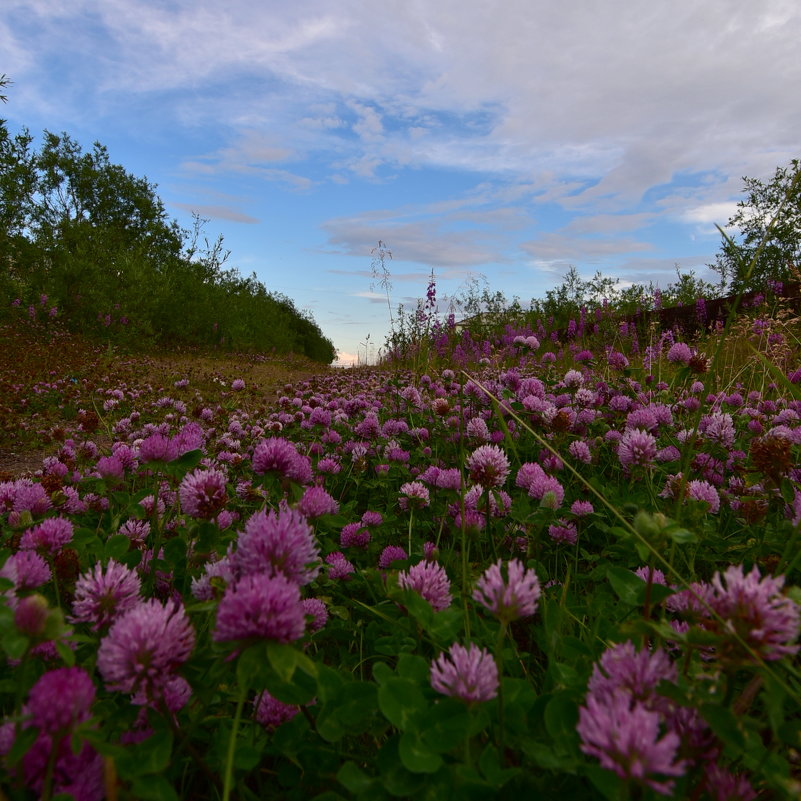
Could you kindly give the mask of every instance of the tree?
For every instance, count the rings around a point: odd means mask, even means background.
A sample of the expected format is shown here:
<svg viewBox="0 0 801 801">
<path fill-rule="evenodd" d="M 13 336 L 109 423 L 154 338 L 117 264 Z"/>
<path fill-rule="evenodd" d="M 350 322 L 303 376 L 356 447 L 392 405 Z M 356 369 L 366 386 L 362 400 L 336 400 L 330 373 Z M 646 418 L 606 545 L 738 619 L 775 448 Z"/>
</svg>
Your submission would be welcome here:
<svg viewBox="0 0 801 801">
<path fill-rule="evenodd" d="M 738 203 L 737 211 L 729 220 L 726 227 L 739 231 L 738 241 L 724 233 L 724 240 L 715 263 L 709 266 L 721 275 L 721 285 L 730 293 L 765 289 L 769 280 L 786 282 L 801 263 L 801 162 L 794 158 L 787 167 L 777 168 L 774 177 L 767 184 L 756 178 L 744 177 L 746 198 Z"/>
</svg>

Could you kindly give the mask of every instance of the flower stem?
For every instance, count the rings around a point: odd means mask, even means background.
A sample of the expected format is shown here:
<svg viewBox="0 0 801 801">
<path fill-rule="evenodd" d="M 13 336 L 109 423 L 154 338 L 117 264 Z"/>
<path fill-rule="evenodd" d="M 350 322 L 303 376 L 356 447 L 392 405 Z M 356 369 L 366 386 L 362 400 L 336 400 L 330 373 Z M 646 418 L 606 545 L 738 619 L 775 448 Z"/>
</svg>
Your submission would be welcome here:
<svg viewBox="0 0 801 801">
<path fill-rule="evenodd" d="M 246 693 L 246 688 L 242 686 L 239 693 L 232 729 L 230 734 L 225 768 L 223 792 L 223 801 L 229 801 L 231 790 L 233 774 L 233 764 L 236 747 L 236 738 L 240 721 Z"/>
</svg>

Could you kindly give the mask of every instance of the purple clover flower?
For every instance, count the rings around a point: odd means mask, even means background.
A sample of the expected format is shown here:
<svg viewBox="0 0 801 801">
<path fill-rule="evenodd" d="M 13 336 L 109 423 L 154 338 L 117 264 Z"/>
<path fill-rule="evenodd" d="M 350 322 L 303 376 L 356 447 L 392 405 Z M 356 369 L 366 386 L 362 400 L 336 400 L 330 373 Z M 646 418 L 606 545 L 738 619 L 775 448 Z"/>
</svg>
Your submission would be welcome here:
<svg viewBox="0 0 801 801">
<path fill-rule="evenodd" d="M 347 580 L 356 571 L 354 566 L 341 552 L 337 551 L 329 554 L 325 557 L 325 562 L 328 566 L 328 575 L 331 580 Z"/>
<path fill-rule="evenodd" d="M 450 590 L 450 581 L 444 568 L 438 563 L 434 561 L 422 561 L 405 571 L 401 571 L 398 575 L 398 582 L 400 587 L 414 590 L 424 599 L 429 602 L 435 611 L 440 611 L 449 607 L 452 601 L 452 596 Z"/>
<path fill-rule="evenodd" d="M 723 573 L 717 572 L 710 582 L 712 593 L 709 602 L 713 610 L 724 619 L 726 631 L 737 633 L 764 660 L 773 661 L 798 652 L 799 647 L 795 642 L 801 629 L 801 609 L 795 601 L 783 593 L 784 577 L 761 577 L 759 570 L 755 565 L 746 575 L 741 565 L 728 567 Z M 732 649 L 740 651 L 739 643 L 732 643 Z M 752 661 L 749 655 L 744 657 L 748 661 Z"/>
<path fill-rule="evenodd" d="M 473 643 L 466 648 L 455 642 L 446 653 L 441 653 L 431 664 L 430 674 L 432 688 L 444 695 L 456 698 L 470 705 L 496 698 L 499 684 L 498 668 L 491 654 Z"/>
<path fill-rule="evenodd" d="M 475 483 L 487 489 L 502 486 L 509 474 L 510 470 L 509 460 L 503 450 L 496 445 L 481 445 L 468 458 L 466 464 L 470 479 Z"/>
<path fill-rule="evenodd" d="M 311 486 L 306 489 L 297 507 L 301 514 L 308 519 L 312 520 L 327 515 L 335 515 L 339 510 L 339 504 L 323 487 L 317 486 Z"/>
<path fill-rule="evenodd" d="M 71 619 L 75 622 L 86 622 L 91 624 L 91 630 L 96 631 L 109 625 L 121 615 L 133 608 L 140 602 L 141 580 L 135 571 L 110 559 L 105 569 L 99 561 L 92 570 L 80 577 L 76 583 Z"/>
<path fill-rule="evenodd" d="M 390 545 L 384 548 L 379 557 L 378 566 L 382 569 L 387 569 L 391 566 L 393 562 L 407 559 L 407 553 L 402 547 Z"/>
<path fill-rule="evenodd" d="M 73 523 L 65 517 L 59 516 L 45 519 L 39 524 L 25 531 L 20 540 L 20 549 L 48 553 L 52 555 L 58 554 L 73 538 Z"/>
<path fill-rule="evenodd" d="M 236 551 L 233 556 L 233 567 L 242 576 L 263 573 L 273 574 L 280 572 L 293 581 L 301 585 L 309 584 L 319 573 L 320 554 L 313 532 L 307 521 L 298 510 L 282 505 L 277 515 L 272 509 L 268 514 L 263 509 L 253 514 L 246 523 L 244 532 L 239 535 Z"/>
<path fill-rule="evenodd" d="M 536 613 L 537 603 L 541 593 L 540 582 L 534 570 L 525 568 L 519 560 L 513 559 L 507 562 L 505 576 L 502 567 L 502 559 L 490 566 L 480 578 L 473 593 L 473 598 L 504 624 Z"/>
<path fill-rule="evenodd" d="M 642 702 L 633 701 L 624 691 L 599 697 L 588 695 L 584 706 L 580 707 L 577 730 L 581 738 L 581 750 L 588 755 L 598 758 L 602 767 L 615 772 L 620 777 L 646 786 L 664 795 L 669 795 L 673 789 L 674 781 L 664 778 L 684 775 L 685 763 L 676 757 L 681 740 L 676 732 L 669 731 L 660 737 L 661 717 L 659 713 L 648 709 Z"/>
<path fill-rule="evenodd" d="M 299 711 L 299 706 L 287 704 L 273 697 L 265 690 L 257 696 L 254 702 L 254 712 L 256 721 L 268 731 L 274 730 L 297 715 Z"/>
<path fill-rule="evenodd" d="M 245 576 L 234 585 L 227 588 L 219 605 L 213 639 L 218 642 L 258 639 L 272 640 L 281 643 L 288 643 L 301 638 L 306 630 L 305 612 L 301 600 L 298 584 L 279 573 L 272 576 L 263 572 Z"/>
<path fill-rule="evenodd" d="M 95 698 L 95 687 L 87 671 L 80 667 L 65 667 L 50 671 L 41 676 L 31 689 L 26 707 L 32 725 L 36 727 L 43 733 L 52 735 L 63 734 L 74 729 L 76 725 L 88 719 L 91 715 L 91 708 Z"/>
<path fill-rule="evenodd" d="M 656 457 L 657 451 L 656 440 L 653 435 L 638 428 L 626 428 L 618 444 L 618 457 L 623 467 L 630 467 L 636 465 L 647 467 L 652 465 Z"/>
<path fill-rule="evenodd" d="M 178 490 L 182 511 L 193 518 L 209 520 L 224 508 L 228 499 L 226 493 L 226 477 L 223 472 L 214 468 L 206 469 L 201 468 L 188 473 L 182 480 Z"/>
<path fill-rule="evenodd" d="M 128 692 L 143 690 L 149 697 L 191 654 L 195 641 L 194 631 L 183 606 L 172 601 L 162 604 L 157 599 L 150 599 L 141 603 L 118 618 L 100 644 L 98 651 L 97 666 L 109 690 Z"/>
</svg>

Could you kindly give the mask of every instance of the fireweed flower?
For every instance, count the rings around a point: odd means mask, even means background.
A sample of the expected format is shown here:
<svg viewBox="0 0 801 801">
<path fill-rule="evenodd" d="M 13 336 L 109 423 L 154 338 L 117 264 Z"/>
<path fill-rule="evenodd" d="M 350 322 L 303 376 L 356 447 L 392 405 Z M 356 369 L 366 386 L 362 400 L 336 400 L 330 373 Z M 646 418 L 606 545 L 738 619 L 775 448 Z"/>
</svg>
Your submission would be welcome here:
<svg viewBox="0 0 801 801">
<path fill-rule="evenodd" d="M 433 689 L 444 695 L 457 698 L 470 705 L 478 702 L 491 700 L 497 696 L 499 678 L 497 666 L 491 654 L 486 650 L 480 648 L 473 643 L 466 648 L 455 642 L 450 648 L 448 653 L 442 653 L 431 663 L 430 678 Z"/>
<path fill-rule="evenodd" d="M 481 445 L 468 458 L 466 464 L 470 479 L 475 483 L 487 489 L 502 486 L 510 472 L 510 465 L 505 453 L 496 445 Z"/>
<path fill-rule="evenodd" d="M 794 643 L 801 629 L 801 610 L 796 602 L 782 593 L 784 577 L 761 577 L 758 569 L 755 565 L 749 573 L 744 574 L 742 565 L 728 567 L 723 574 L 717 572 L 710 581 L 712 592 L 709 602 L 711 607 L 724 621 L 725 631 L 737 634 L 748 646 L 765 660 L 773 661 L 798 652 L 799 646 Z M 728 647 L 736 658 L 742 647 L 734 640 Z M 745 661 L 752 661 L 750 655 L 742 654 Z"/>
<path fill-rule="evenodd" d="M 581 750 L 588 755 L 598 758 L 602 767 L 615 772 L 619 777 L 645 785 L 664 795 L 670 795 L 674 782 L 663 777 L 683 776 L 686 763 L 676 758 L 681 738 L 672 730 L 660 736 L 661 715 L 648 709 L 642 702 L 633 701 L 625 692 L 617 692 L 610 695 L 598 697 L 588 694 L 584 706 L 580 707 L 577 729 L 581 739 Z"/>
<path fill-rule="evenodd" d="M 490 566 L 481 576 L 473 593 L 473 598 L 492 614 L 505 624 L 521 618 L 530 616 L 535 613 L 541 592 L 540 583 L 534 570 L 528 569 L 517 559 L 507 561 L 505 577 L 502 570 L 502 559 Z"/>
<path fill-rule="evenodd" d="M 234 585 L 227 588 L 219 605 L 213 639 L 218 642 L 237 640 L 264 639 L 286 644 L 302 637 L 306 630 L 305 612 L 302 604 L 298 585 L 280 573 L 271 576 L 265 573 L 244 576 Z"/>
<path fill-rule="evenodd" d="M 99 561 L 92 570 L 80 577 L 76 583 L 71 618 L 73 622 L 88 622 L 94 632 L 110 624 L 122 614 L 135 607 L 140 601 L 141 580 L 135 571 L 110 559 L 105 569 Z"/>
<path fill-rule="evenodd" d="M 253 514 L 246 523 L 244 532 L 239 535 L 232 563 L 241 576 L 265 572 L 271 575 L 279 572 L 302 586 L 309 583 L 319 574 L 320 553 L 311 528 L 306 520 L 298 510 L 282 505 L 278 513 L 259 511 Z"/>
<path fill-rule="evenodd" d="M 423 561 L 398 574 L 398 582 L 400 587 L 414 590 L 424 599 L 429 602 L 435 611 L 440 611 L 447 608 L 452 603 L 452 596 L 450 590 L 450 582 L 444 568 L 435 561 Z"/>
<path fill-rule="evenodd" d="M 183 512 L 191 517 L 198 519 L 211 519 L 224 508 L 228 500 L 226 493 L 226 477 L 224 473 L 214 468 L 208 469 L 197 469 L 185 475 L 180 485 L 178 492 Z"/>
<path fill-rule="evenodd" d="M 128 692 L 143 690 L 149 697 L 190 655 L 195 643 L 194 631 L 183 606 L 171 601 L 163 604 L 154 598 L 141 603 L 118 618 L 102 641 L 98 650 L 97 667 L 109 690 Z"/>
<path fill-rule="evenodd" d="M 50 671 L 41 676 L 31 689 L 26 708 L 31 724 L 47 735 L 63 734 L 74 729 L 76 725 L 88 719 L 91 715 L 91 708 L 95 698 L 95 687 L 88 673 L 82 667 L 67 667 Z"/>
<path fill-rule="evenodd" d="M 25 531 L 20 540 L 20 549 L 48 553 L 52 555 L 58 554 L 72 539 L 73 533 L 73 523 L 66 518 L 60 516 L 46 519 L 34 527 Z"/>
<path fill-rule="evenodd" d="M 430 497 L 429 492 L 425 485 L 418 481 L 404 483 L 400 488 L 400 494 L 398 501 L 400 508 L 404 510 L 424 508 L 430 504 Z"/>
</svg>

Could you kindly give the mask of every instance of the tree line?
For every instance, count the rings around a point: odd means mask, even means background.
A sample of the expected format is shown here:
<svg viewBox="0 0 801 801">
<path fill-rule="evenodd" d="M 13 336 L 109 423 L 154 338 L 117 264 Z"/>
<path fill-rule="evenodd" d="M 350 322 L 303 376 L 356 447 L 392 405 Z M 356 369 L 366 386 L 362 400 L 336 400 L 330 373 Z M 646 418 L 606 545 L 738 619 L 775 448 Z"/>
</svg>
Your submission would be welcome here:
<svg viewBox="0 0 801 801">
<path fill-rule="evenodd" d="M 211 242 L 204 234 L 205 220 L 195 214 L 192 229 L 184 229 L 168 215 L 154 185 L 111 162 L 107 149 L 97 141 L 88 152 L 67 133 L 44 132 L 39 148 L 27 128 L 12 136 L 4 119 L 0 124 L 0 316 L 9 316 L 15 305 L 39 315 L 45 313 L 57 316 L 69 328 L 131 346 L 203 346 L 235 350 L 302 354 L 321 363 L 331 363 L 337 352 L 309 313 L 297 309 L 291 298 L 269 290 L 253 274 L 247 277 L 226 264 L 229 256 L 221 236 Z M 0 92 L 10 82 L 0 76 Z"/>
</svg>

